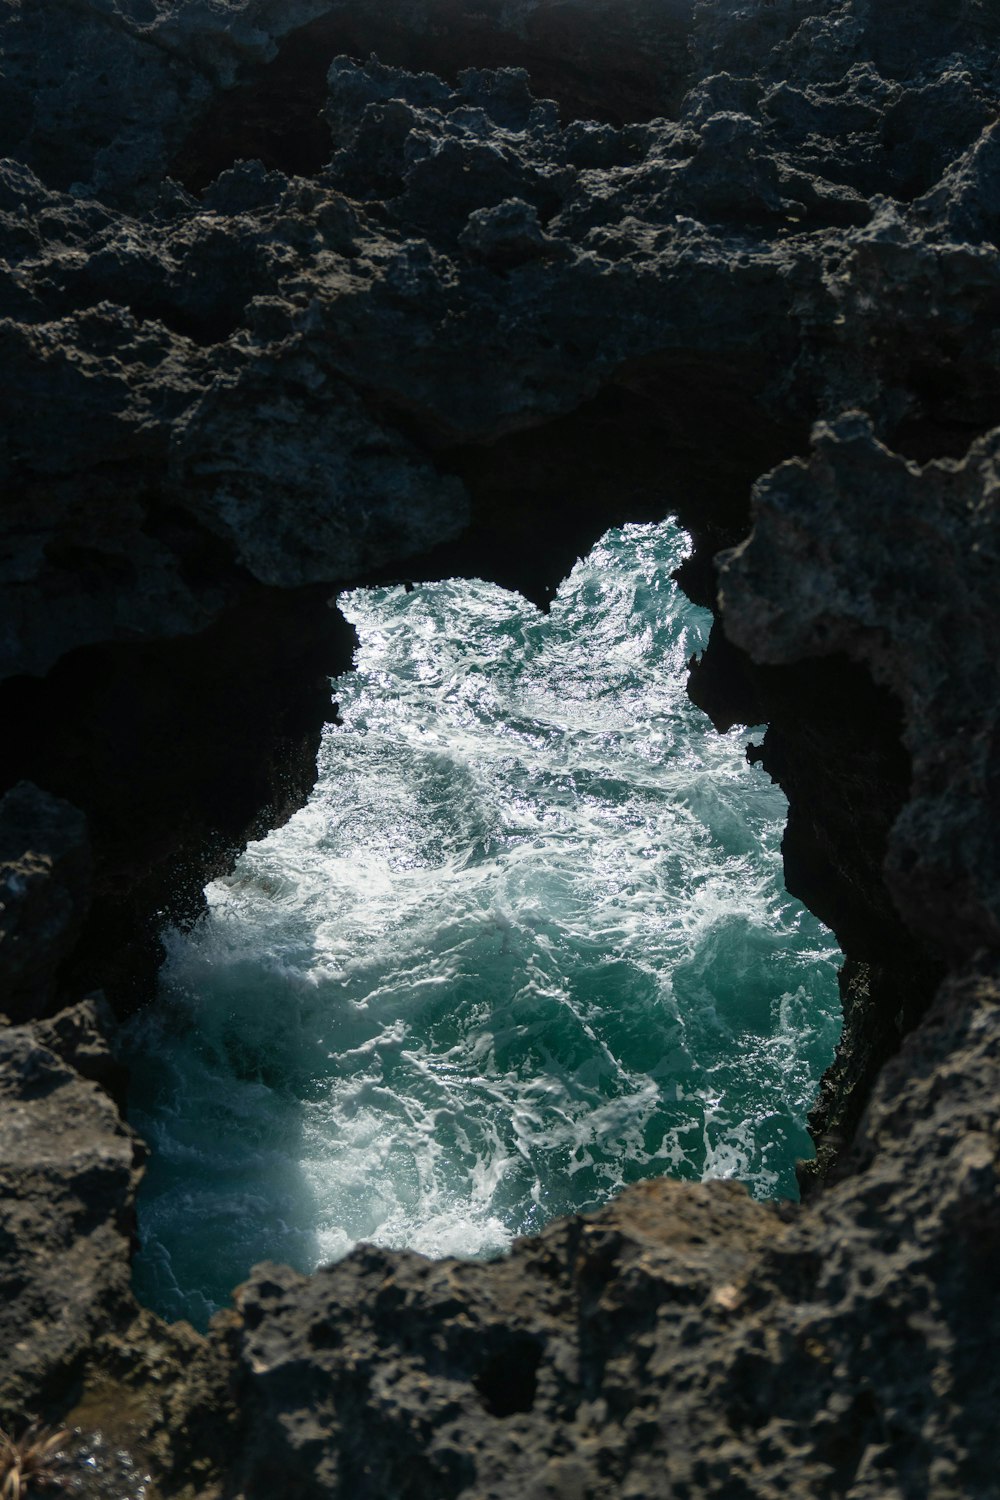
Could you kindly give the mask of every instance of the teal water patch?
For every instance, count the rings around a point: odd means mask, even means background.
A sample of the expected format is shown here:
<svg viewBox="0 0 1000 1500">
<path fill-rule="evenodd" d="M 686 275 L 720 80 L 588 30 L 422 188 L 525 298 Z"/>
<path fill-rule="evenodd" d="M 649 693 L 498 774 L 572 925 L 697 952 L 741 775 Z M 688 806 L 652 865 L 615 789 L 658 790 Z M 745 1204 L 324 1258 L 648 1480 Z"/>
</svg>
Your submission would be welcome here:
<svg viewBox="0 0 1000 1500">
<path fill-rule="evenodd" d="M 203 1324 L 258 1259 L 279 1259 L 307 1272 L 365 1240 L 437 1255 L 493 1255 L 558 1214 L 592 1208 L 643 1176 L 738 1177 L 758 1196 L 795 1196 L 794 1160 L 812 1152 L 803 1124 L 840 1029 L 834 940 L 782 889 L 779 846 L 786 810 L 782 794 L 744 760 L 745 730 L 720 737 L 685 695 L 686 660 L 704 645 L 710 617 L 682 597 L 670 576 L 688 550 L 684 534 L 670 524 L 610 532 L 564 584 L 547 618 L 521 597 L 476 580 L 354 592 L 340 601 L 361 638 L 354 672 L 333 684 L 343 722 L 325 733 L 315 794 L 291 823 L 249 848 L 232 876 L 208 888 L 209 914 L 190 934 L 172 933 L 159 1001 L 130 1024 L 131 1118 L 154 1150 L 139 1201 L 138 1296 L 164 1314 Z"/>
</svg>

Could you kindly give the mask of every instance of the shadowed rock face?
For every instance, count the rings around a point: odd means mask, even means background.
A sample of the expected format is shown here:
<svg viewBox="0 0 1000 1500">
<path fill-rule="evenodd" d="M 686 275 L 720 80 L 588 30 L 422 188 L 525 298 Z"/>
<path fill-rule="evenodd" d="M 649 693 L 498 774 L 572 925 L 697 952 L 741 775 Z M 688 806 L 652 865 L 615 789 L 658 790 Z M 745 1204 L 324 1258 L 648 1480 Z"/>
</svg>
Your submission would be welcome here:
<svg viewBox="0 0 1000 1500">
<path fill-rule="evenodd" d="M 171 173 L 194 190 L 202 188 L 237 157 L 252 157 L 287 172 L 310 175 L 322 169 L 335 143 L 324 115 L 327 70 L 335 57 L 346 54 L 363 60 L 374 53 L 385 63 L 414 72 L 430 71 L 454 83 L 464 67 L 523 68 L 529 72 L 536 97 L 556 99 L 564 121 L 574 118 L 597 120 L 617 125 L 674 113 L 685 93 L 690 71 L 689 40 L 693 0 L 639 0 L 626 7 L 613 0 L 521 0 L 512 4 L 490 0 L 471 6 L 451 0 L 413 0 L 405 6 L 386 0 L 359 7 L 348 0 L 323 6 L 315 21 L 288 29 L 277 45 L 276 55 L 245 83 L 214 98 L 191 128 L 171 161 Z"/>
<path fill-rule="evenodd" d="M 1000 15 L 980 0 L 915 0 L 904 21 L 889 0 L 524 1 L 516 4 L 303 0 L 83 0 L 0 13 L 6 76 L 0 125 L 0 330 L 5 386 L 0 713 L 1 1007 L 11 1018 L 2 1088 L 4 1343 L 0 1422 L 40 1409 L 83 1429 L 69 1456 L 111 1494 L 123 1471 L 156 1470 L 163 1495 L 404 1497 L 988 1496 L 997 1493 L 990 1415 L 996 1408 L 998 902 L 993 623 L 997 585 Z M 326 602 L 339 587 L 383 579 L 485 574 L 544 603 L 567 566 L 610 525 L 675 513 L 696 542 L 681 582 L 718 617 L 691 691 L 718 725 L 767 722 L 759 758 L 790 795 L 786 881 L 834 929 L 844 949 L 845 1038 L 814 1115 L 821 1180 L 803 1207 L 754 1205 L 733 1185 L 645 1184 L 595 1216 L 561 1222 L 493 1266 L 363 1250 L 312 1279 L 260 1267 L 205 1341 L 137 1312 L 126 1282 L 137 1147 L 116 1112 L 110 1012 L 80 996 L 102 985 L 122 1012 L 149 987 L 163 918 L 194 919 L 203 883 L 307 794 L 332 674 L 348 665 L 351 640 Z"/>
<path fill-rule="evenodd" d="M 75 948 L 91 902 L 91 859 L 85 818 L 75 806 L 42 792 L 29 782 L 20 782 L 0 800 L 0 985 L 8 1020 L 27 1020 L 44 1014 L 54 1007 L 60 964 Z"/>
<path fill-rule="evenodd" d="M 866 662 L 904 707 L 904 742 L 913 762 L 910 797 L 889 835 L 885 874 L 889 894 L 906 920 L 941 957 L 960 963 L 968 954 L 1000 945 L 1000 875 L 992 832 L 996 824 L 998 787 L 992 767 L 997 734 L 998 668 L 986 627 L 995 607 L 1000 520 L 994 502 L 999 437 L 996 431 L 972 445 L 963 462 L 942 461 L 920 468 L 879 445 L 866 418 L 853 413 L 815 430 L 812 458 L 782 465 L 759 483 L 754 492 L 752 537 L 719 559 L 720 606 L 729 637 L 771 663 L 843 651 Z"/>
<path fill-rule="evenodd" d="M 191 922 L 204 910 L 204 883 L 227 869 L 249 838 L 260 837 L 298 809 L 315 780 L 315 759 L 323 724 L 334 716 L 328 676 L 350 666 L 354 632 L 329 604 L 327 590 L 266 591 L 246 589 L 208 630 L 174 639 L 104 643 L 69 652 L 45 677 L 18 676 L 0 685 L 0 713 L 7 728 L 0 754 L 4 780 L 30 776 L 56 794 L 83 824 L 73 805 L 86 809 L 92 855 L 86 906 L 78 902 L 74 942 L 46 949 L 50 966 L 59 964 L 63 992 L 80 993 L 102 985 L 120 1014 L 145 999 L 162 956 L 159 934 L 168 911 L 176 922 Z M 7 837 L 12 857 L 20 839 L 20 857 L 46 830 L 20 819 Z M 52 988 L 29 1009 L 19 1006 L 17 1017 L 40 1014 L 52 1005 Z"/>
</svg>

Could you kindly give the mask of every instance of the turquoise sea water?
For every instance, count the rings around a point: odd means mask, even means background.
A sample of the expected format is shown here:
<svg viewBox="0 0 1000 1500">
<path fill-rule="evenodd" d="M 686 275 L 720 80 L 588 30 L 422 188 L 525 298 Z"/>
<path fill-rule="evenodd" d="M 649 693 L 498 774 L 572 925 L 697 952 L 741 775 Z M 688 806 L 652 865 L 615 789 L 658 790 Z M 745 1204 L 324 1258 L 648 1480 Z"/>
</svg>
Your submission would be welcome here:
<svg viewBox="0 0 1000 1500">
<path fill-rule="evenodd" d="M 795 1195 L 794 1160 L 811 1152 L 803 1122 L 840 1029 L 834 940 L 782 890 L 779 849 L 785 800 L 744 758 L 746 731 L 719 737 L 685 695 L 686 660 L 705 643 L 709 617 L 684 600 L 669 576 L 688 549 L 683 533 L 667 524 L 609 533 L 563 585 L 548 618 L 520 597 L 476 580 L 355 592 L 340 601 L 361 636 L 355 672 L 333 684 L 343 723 L 326 731 L 313 799 L 287 826 L 249 848 L 232 877 L 209 887 L 210 914 L 191 934 L 172 934 L 159 1001 L 130 1025 L 131 1119 L 154 1149 L 140 1199 L 139 1296 L 165 1314 L 202 1324 L 258 1259 L 281 1259 L 307 1271 L 365 1240 L 437 1254 L 492 1255 L 560 1213 L 597 1206 L 627 1183 L 652 1174 L 743 1179 L 757 1196 Z"/>
</svg>

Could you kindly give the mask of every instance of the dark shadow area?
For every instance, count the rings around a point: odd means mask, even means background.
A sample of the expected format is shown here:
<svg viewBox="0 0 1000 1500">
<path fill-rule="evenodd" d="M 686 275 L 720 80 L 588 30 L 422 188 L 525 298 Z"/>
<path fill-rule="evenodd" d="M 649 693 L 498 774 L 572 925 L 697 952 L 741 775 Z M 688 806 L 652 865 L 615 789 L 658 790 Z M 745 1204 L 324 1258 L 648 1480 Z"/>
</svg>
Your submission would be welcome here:
<svg viewBox="0 0 1000 1500">
<path fill-rule="evenodd" d="M 903 714 L 896 696 L 874 682 L 866 668 L 841 654 L 780 667 L 758 666 L 728 640 L 717 622 L 704 655 L 690 665 L 689 694 L 719 728 L 766 723 L 762 743 L 748 746 L 748 760 L 763 767 L 789 798 L 789 811 L 782 847 L 786 888 L 832 930 L 847 956 L 839 977 L 845 1022 L 836 1060 L 824 1078 L 809 1125 L 817 1145 L 817 1161 L 802 1164 L 799 1174 L 802 1191 L 835 1171 L 854 1135 L 876 1076 L 926 1010 L 945 973 L 941 962 L 900 919 L 884 882 L 883 867 L 890 833 L 910 794 L 911 760 L 902 740 Z"/>
<path fill-rule="evenodd" d="M 972 359 L 957 337 L 940 334 L 931 345 L 929 337 L 914 353 L 900 383 L 913 395 L 912 409 L 888 436 L 888 444 L 906 457 L 922 464 L 938 458 L 962 458 L 975 440 L 1000 423 L 1000 383 L 995 365 Z M 995 324 L 1000 316 L 1000 305 L 986 304 L 977 315 L 985 325 Z"/>
<path fill-rule="evenodd" d="M 537 1373 L 541 1360 L 542 1350 L 538 1340 L 527 1335 L 511 1334 L 503 1346 L 493 1353 L 473 1381 L 487 1411 L 495 1417 L 504 1418 L 531 1411 L 534 1406 L 537 1389 Z"/>
<path fill-rule="evenodd" d="M 238 159 L 256 159 L 292 175 L 315 175 L 328 159 L 335 144 L 322 115 L 329 64 L 340 54 L 364 61 L 374 53 L 383 63 L 416 72 L 429 71 L 453 83 L 464 68 L 526 68 L 536 97 L 556 99 L 564 122 L 578 117 L 618 124 L 671 114 L 687 89 L 691 0 L 635 0 L 635 4 L 541 4 L 514 26 L 496 0 L 481 0 L 472 8 L 453 0 L 429 0 L 422 24 L 390 0 L 374 4 L 334 10 L 285 37 L 273 61 L 215 100 L 174 157 L 170 173 L 192 191 L 199 191 Z"/>
<path fill-rule="evenodd" d="M 103 986 L 120 1012 L 134 1008 L 151 990 L 161 955 L 158 933 L 165 921 L 190 922 L 203 910 L 205 883 L 226 869 L 248 839 L 259 837 L 296 811 L 313 785 L 320 733 L 331 714 L 329 677 L 350 667 L 354 632 L 329 604 L 329 588 L 283 593 L 257 588 L 204 633 L 147 644 L 118 643 L 80 649 L 65 656 L 45 678 L 10 678 L 0 688 L 0 717 L 6 728 L 0 753 L 0 786 L 5 790 L 24 777 L 77 805 L 88 818 L 95 859 L 94 902 L 64 983 L 79 990 Z"/>
<path fill-rule="evenodd" d="M 455 576 L 482 577 L 523 594 L 545 609 L 561 581 L 608 529 L 631 523 L 659 522 L 673 513 L 691 536 L 694 550 L 677 575 L 690 600 L 709 608 L 715 603 L 714 553 L 744 537 L 750 525 L 750 487 L 760 474 L 808 445 L 808 421 L 776 420 L 756 398 L 769 373 L 754 361 L 712 361 L 683 353 L 624 369 L 598 396 L 566 417 L 484 444 L 445 449 L 433 456 L 439 467 L 462 478 L 472 500 L 472 525 L 462 537 L 408 563 L 404 578 L 414 581 Z M 385 418 L 407 431 L 406 417 L 382 412 Z"/>
</svg>

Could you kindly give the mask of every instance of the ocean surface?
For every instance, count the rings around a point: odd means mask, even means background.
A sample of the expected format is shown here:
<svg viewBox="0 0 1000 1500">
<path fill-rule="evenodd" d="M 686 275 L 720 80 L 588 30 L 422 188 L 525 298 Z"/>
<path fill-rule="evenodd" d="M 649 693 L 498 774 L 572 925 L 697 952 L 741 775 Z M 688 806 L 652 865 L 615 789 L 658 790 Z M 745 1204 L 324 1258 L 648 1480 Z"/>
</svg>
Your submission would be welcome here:
<svg viewBox="0 0 1000 1500">
<path fill-rule="evenodd" d="M 756 1196 L 795 1196 L 794 1160 L 812 1152 L 803 1124 L 840 1029 L 833 937 L 782 890 L 779 845 L 786 811 L 782 794 L 745 761 L 746 730 L 720 737 L 685 695 L 686 660 L 706 642 L 709 616 L 686 601 L 670 578 L 689 544 L 671 523 L 610 532 L 564 583 L 548 617 L 519 596 L 474 579 L 350 593 L 339 602 L 361 638 L 354 672 L 332 684 L 343 722 L 326 730 L 314 796 L 289 824 L 248 849 L 233 875 L 209 887 L 210 914 L 188 934 L 172 933 L 158 1001 L 130 1024 L 125 1047 L 132 1073 L 130 1118 L 154 1150 L 140 1197 L 136 1292 L 148 1305 L 201 1326 L 258 1259 L 284 1260 L 304 1271 L 345 1254 L 359 1239 L 436 1255 L 493 1256 L 558 1214 L 599 1206 L 628 1183 L 654 1174 L 742 1179 Z"/>
</svg>

